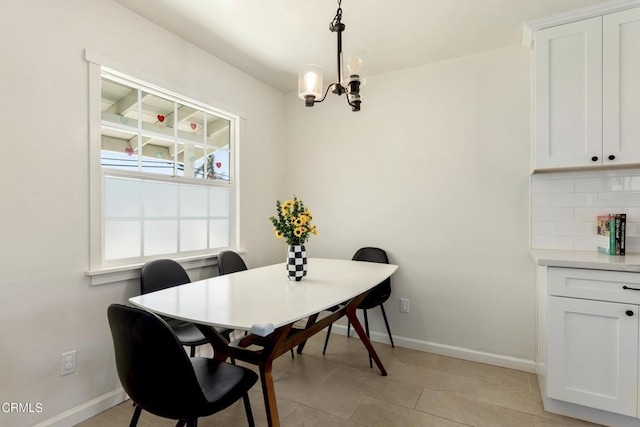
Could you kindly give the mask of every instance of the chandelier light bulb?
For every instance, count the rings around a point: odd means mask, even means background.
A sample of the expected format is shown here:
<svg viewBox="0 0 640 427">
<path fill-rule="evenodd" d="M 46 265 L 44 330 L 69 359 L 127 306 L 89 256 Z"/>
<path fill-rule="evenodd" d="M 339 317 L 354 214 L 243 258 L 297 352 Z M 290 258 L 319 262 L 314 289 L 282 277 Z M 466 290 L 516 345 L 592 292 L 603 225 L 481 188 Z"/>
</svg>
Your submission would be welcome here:
<svg viewBox="0 0 640 427">
<path fill-rule="evenodd" d="M 313 72 L 312 71 L 308 71 L 304 76 L 304 81 L 306 86 L 306 90 L 310 92 L 312 92 L 316 84 L 317 80 L 317 75 Z"/>
<path fill-rule="evenodd" d="M 317 65 L 310 64 L 300 69 L 299 74 L 298 94 L 300 98 L 313 104 L 313 99 L 320 98 L 322 89 L 322 69 Z"/>
<path fill-rule="evenodd" d="M 366 71 L 364 63 L 361 57 L 355 56 L 350 57 L 346 63 L 348 74 L 345 79 L 347 84 L 351 79 L 357 79 L 360 81 L 360 85 L 364 85 L 366 82 Z"/>
</svg>

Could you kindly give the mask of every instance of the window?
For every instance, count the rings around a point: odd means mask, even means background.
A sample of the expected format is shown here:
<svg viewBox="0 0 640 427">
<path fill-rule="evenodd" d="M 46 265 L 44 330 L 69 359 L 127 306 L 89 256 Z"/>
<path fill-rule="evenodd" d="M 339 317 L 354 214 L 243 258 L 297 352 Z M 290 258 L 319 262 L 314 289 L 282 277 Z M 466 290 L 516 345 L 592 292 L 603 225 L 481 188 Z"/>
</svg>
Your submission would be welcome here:
<svg viewBox="0 0 640 427">
<path fill-rule="evenodd" d="M 238 117 L 184 96 L 95 64 L 90 64 L 91 106 L 91 220 L 91 271 L 141 264 L 151 258 L 165 257 L 172 258 L 202 257 L 236 245 L 234 158 L 238 132 Z"/>
</svg>

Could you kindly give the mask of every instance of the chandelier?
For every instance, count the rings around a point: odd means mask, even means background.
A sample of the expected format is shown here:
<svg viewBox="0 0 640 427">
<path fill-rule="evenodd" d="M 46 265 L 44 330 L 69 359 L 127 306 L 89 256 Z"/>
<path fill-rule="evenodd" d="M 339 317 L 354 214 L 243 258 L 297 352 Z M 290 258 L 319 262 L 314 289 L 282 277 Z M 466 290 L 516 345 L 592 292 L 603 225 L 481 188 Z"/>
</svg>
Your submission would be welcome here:
<svg viewBox="0 0 640 427">
<path fill-rule="evenodd" d="M 330 31 L 337 33 L 337 81 L 328 86 L 321 99 L 317 99 L 322 95 L 322 70 L 320 66 L 312 64 L 307 65 L 300 69 L 299 73 L 298 90 L 299 97 L 305 100 L 306 107 L 312 107 L 316 103 L 324 102 L 329 90 L 338 95 L 346 94 L 347 103 L 351 106 L 352 111 L 360 111 L 361 100 L 360 91 L 360 87 L 365 84 L 365 71 L 362 59 L 356 56 L 350 57 L 346 63 L 347 73 L 343 68 L 342 35 L 345 29 L 345 25 L 341 21 L 342 15 L 341 0 L 338 0 L 338 8 L 335 16 L 329 26 Z"/>
</svg>

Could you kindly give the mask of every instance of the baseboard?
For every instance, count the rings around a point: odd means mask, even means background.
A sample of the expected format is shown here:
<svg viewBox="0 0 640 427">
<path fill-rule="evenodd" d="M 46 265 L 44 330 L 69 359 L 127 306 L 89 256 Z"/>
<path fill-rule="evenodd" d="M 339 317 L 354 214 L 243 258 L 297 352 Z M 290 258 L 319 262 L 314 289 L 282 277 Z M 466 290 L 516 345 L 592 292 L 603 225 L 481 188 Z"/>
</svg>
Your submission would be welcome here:
<svg viewBox="0 0 640 427">
<path fill-rule="evenodd" d="M 92 417 L 128 399 L 128 396 L 122 388 L 106 393 L 91 400 L 37 424 L 33 427 L 66 427 L 75 425 Z"/>
<path fill-rule="evenodd" d="M 457 358 L 465 360 L 533 373 L 536 373 L 536 364 L 534 360 L 521 359 L 507 356 L 473 350 L 466 348 L 453 346 L 425 341 L 393 335 L 394 345 L 401 347 Z M 387 333 L 373 332 L 369 333 L 371 341 L 390 344 Z M 331 331 L 346 336 L 347 332 L 347 328 L 343 325 L 333 324 Z M 351 337 L 357 336 L 352 328 Z"/>
</svg>

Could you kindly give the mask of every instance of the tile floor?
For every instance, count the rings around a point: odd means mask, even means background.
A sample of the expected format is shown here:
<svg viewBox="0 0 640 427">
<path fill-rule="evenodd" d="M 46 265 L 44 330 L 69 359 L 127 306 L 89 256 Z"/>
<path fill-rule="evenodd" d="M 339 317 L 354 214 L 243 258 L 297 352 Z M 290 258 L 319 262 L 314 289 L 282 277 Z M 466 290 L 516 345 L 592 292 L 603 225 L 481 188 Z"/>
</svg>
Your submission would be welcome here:
<svg viewBox="0 0 640 427">
<path fill-rule="evenodd" d="M 359 339 L 333 334 L 326 355 L 321 356 L 324 333 L 319 333 L 308 342 L 303 354 L 292 360 L 288 352 L 274 362 L 274 376 L 281 426 L 345 426 L 422 426 L 445 427 L 467 426 L 482 427 L 568 427 L 589 426 L 593 424 L 545 412 L 542 408 L 536 376 L 532 374 L 473 362 L 376 343 L 374 344 L 388 372 L 388 377 L 382 377 L 376 369 L 369 369 L 367 354 Z M 128 426 L 133 410 L 131 402 L 127 401 L 78 425 L 81 427 Z M 224 411 L 199 420 L 199 426 L 247 426 L 247 421 L 241 401 Z M 257 427 L 267 426 L 259 382 L 249 393 Z M 143 411 L 138 426 L 174 426 L 176 422 L 157 417 Z"/>
</svg>

